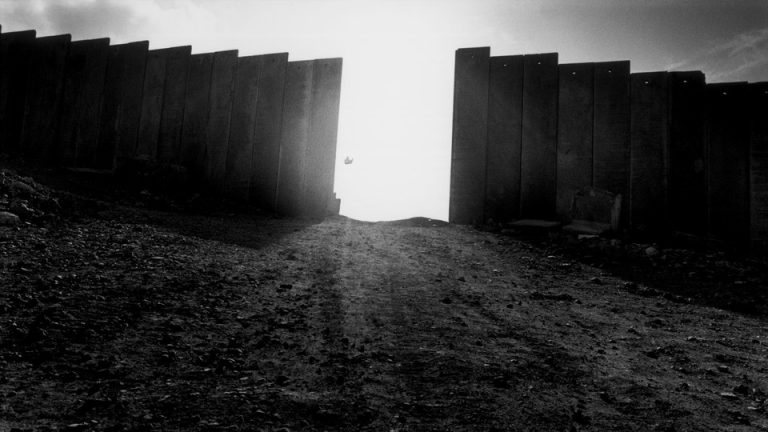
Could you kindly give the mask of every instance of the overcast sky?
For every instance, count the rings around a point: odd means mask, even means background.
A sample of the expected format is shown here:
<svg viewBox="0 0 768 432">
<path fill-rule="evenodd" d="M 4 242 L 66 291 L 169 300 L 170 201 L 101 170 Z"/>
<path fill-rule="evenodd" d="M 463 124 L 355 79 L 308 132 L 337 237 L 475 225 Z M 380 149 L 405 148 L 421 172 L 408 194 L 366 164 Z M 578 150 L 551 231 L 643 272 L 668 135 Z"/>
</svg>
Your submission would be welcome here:
<svg viewBox="0 0 768 432">
<path fill-rule="evenodd" d="M 70 33 L 75 40 L 110 36 L 114 44 L 149 39 L 151 49 L 191 44 L 195 53 L 239 48 L 241 55 L 289 52 L 291 60 L 344 57 L 336 187 L 344 215 L 367 220 L 385 220 L 419 216 L 447 219 L 450 160 L 454 52 L 458 47 L 491 46 L 493 56 L 559 51 L 561 63 L 619 60 L 630 60 L 633 72 L 657 70 L 703 70 L 709 82 L 736 81 L 768 81 L 768 0 L 266 0 L 0 0 L 0 22 L 3 32 L 35 28 L 40 36 Z M 355 159 L 351 166 L 340 163 L 348 155 Z"/>
</svg>

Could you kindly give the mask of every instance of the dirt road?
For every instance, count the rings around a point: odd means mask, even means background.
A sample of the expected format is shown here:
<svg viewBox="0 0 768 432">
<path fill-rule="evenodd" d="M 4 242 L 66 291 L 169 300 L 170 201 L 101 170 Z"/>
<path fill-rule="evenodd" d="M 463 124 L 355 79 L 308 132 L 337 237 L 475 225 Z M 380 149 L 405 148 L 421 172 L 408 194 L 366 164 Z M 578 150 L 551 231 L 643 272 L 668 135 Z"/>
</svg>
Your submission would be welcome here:
<svg viewBox="0 0 768 432">
<path fill-rule="evenodd" d="M 504 235 L 423 219 L 373 224 L 337 217 L 321 222 L 230 215 L 198 216 L 114 207 L 97 215 L 43 228 L 34 224 L 0 231 L 0 430 L 189 430 L 212 431 L 264 430 L 435 431 L 455 430 L 618 431 L 768 430 L 768 324 L 764 315 L 750 315 L 704 306 L 615 277 L 572 257 Z"/>
</svg>

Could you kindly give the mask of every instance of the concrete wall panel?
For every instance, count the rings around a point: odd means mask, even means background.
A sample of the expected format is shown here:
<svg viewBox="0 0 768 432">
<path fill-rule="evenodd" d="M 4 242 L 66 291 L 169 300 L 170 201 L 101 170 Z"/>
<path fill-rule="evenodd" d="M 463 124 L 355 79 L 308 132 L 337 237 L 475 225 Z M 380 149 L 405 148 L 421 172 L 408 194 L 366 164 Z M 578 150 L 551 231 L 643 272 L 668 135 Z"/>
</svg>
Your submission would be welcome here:
<svg viewBox="0 0 768 432">
<path fill-rule="evenodd" d="M 749 85 L 749 90 L 750 106 L 749 104 L 751 134 L 750 139 L 750 214 L 752 246 L 754 250 L 764 252 L 768 251 L 768 81 Z"/>
<path fill-rule="evenodd" d="M 466 224 L 483 222 L 485 201 L 486 151 L 487 140 L 489 65 L 490 47 L 461 49 L 456 51 L 453 124 L 449 218 L 450 222 Z"/>
<path fill-rule="evenodd" d="M 526 55 L 524 61 L 523 110 L 521 168 L 521 202 L 520 217 L 525 218 L 550 219 L 555 217 L 556 177 L 557 116 L 558 92 L 558 56 L 555 52 L 548 54 Z"/>
<path fill-rule="evenodd" d="M 250 185 L 250 202 L 264 210 L 275 210 L 282 124 L 284 92 L 288 59 L 288 52 L 261 56 L 261 72 L 258 84 L 258 99 L 256 107 L 256 125 L 253 135 L 253 152 Z"/>
<path fill-rule="evenodd" d="M 487 136 L 485 218 L 500 222 L 507 222 L 518 218 L 520 205 L 520 164 L 522 129 L 523 56 L 490 57 L 490 62 L 488 123 Z"/>
<path fill-rule="evenodd" d="M 157 153 L 163 104 L 163 99 L 166 77 L 166 67 L 167 59 L 170 53 L 168 49 L 152 50 L 147 53 L 145 74 L 143 84 L 141 108 L 141 112 L 135 156 L 142 159 L 155 160 Z"/>
<path fill-rule="evenodd" d="M 190 57 L 185 99 L 184 114 L 182 125 L 181 148 L 181 164 L 188 168 L 193 186 L 201 186 L 205 173 L 205 150 L 206 136 L 209 117 L 209 110 L 211 87 L 211 81 L 214 53 L 194 55 Z"/>
<path fill-rule="evenodd" d="M 67 166 L 91 166 L 98 140 L 100 112 L 109 50 L 109 39 L 96 39 L 73 42 L 70 46 L 69 56 L 64 74 L 64 84 L 61 114 L 57 136 L 57 155 L 59 164 Z"/>
<path fill-rule="evenodd" d="M 593 143 L 593 186 L 622 196 L 621 226 L 629 223 L 629 168 L 630 146 L 630 65 L 628 61 L 594 63 L 594 102 Z"/>
<path fill-rule="evenodd" d="M 314 60 L 314 65 L 310 125 L 304 193 L 304 201 L 308 207 L 305 214 L 314 217 L 324 217 L 331 201 L 334 196 L 333 192 L 340 94 L 342 71 L 342 58 Z"/>
<path fill-rule="evenodd" d="M 709 233 L 714 238 L 730 244 L 746 246 L 750 229 L 749 218 L 749 154 L 750 140 L 747 83 L 709 84 L 706 89 L 707 109 L 706 118 L 708 141 L 708 183 Z"/>
<path fill-rule="evenodd" d="M 669 111 L 670 115 L 669 124 L 670 135 L 669 142 L 669 205 L 672 230 L 699 235 L 706 235 L 706 180 L 704 168 L 705 147 L 704 134 L 704 95 L 705 81 L 704 74 L 700 72 L 670 72 L 669 77 Z"/>
<path fill-rule="evenodd" d="M 285 94 L 284 95 L 283 123 L 281 136 L 280 161 L 277 195 L 277 209 L 279 213 L 287 215 L 301 214 L 305 208 L 302 196 L 307 163 L 306 158 L 309 139 L 311 109 L 312 105 L 314 65 L 314 61 L 300 61 L 287 63 Z"/>
<path fill-rule="evenodd" d="M 262 60 L 260 56 L 239 57 L 235 80 L 231 116 L 229 141 L 226 159 L 226 172 L 224 193 L 228 198 L 241 202 L 247 202 L 249 197 L 253 152 L 253 135 L 256 124 L 256 110 L 258 98 L 258 86 Z"/>
<path fill-rule="evenodd" d="M 631 74 L 631 129 L 630 172 L 630 219 L 633 226 L 639 230 L 662 231 L 668 229 L 667 184 L 669 126 L 668 121 L 668 72 L 651 72 Z"/>
<path fill-rule="evenodd" d="M 559 87 L 557 145 L 557 171 L 556 175 L 557 189 L 556 211 L 559 219 L 568 221 L 572 201 L 575 193 L 584 188 L 592 186 L 593 174 L 593 105 L 594 101 L 593 64 L 584 62 L 583 64 L 564 64 L 559 66 Z"/>
<path fill-rule="evenodd" d="M 114 169 L 115 161 L 136 156 L 137 140 L 142 110 L 142 99 L 144 79 L 147 62 L 148 41 L 137 42 L 112 46 L 110 50 L 102 102 L 101 124 L 98 144 L 94 160 L 94 168 Z"/>
<path fill-rule="evenodd" d="M 214 53 L 211 83 L 210 108 L 209 120 L 207 126 L 205 156 L 207 173 L 206 178 L 208 186 L 212 192 L 219 192 L 223 191 L 226 169 L 227 153 L 230 131 L 230 117 L 232 106 L 235 76 L 237 68 L 238 51 L 223 51 Z"/>
<path fill-rule="evenodd" d="M 56 149 L 55 140 L 59 117 L 59 111 L 63 90 L 63 77 L 71 39 L 70 34 L 37 38 L 29 60 L 29 66 L 26 84 L 26 101 L 24 111 L 24 118 L 21 141 L 22 152 L 26 157 L 43 161 L 47 163 L 55 161 Z"/>
<path fill-rule="evenodd" d="M 2 65 L 0 69 L 0 152 L 16 155 L 20 153 L 21 133 L 23 124 L 26 88 L 23 84 L 27 77 L 27 67 L 35 41 L 36 31 L 11 32 L 0 35 L 0 61 Z"/>
<path fill-rule="evenodd" d="M 159 133 L 157 152 L 157 160 L 163 163 L 180 164 L 181 160 L 181 140 L 184 110 L 184 105 L 187 83 L 187 77 L 191 52 L 191 46 L 182 46 L 167 49 L 166 66 L 165 74 L 166 78 L 163 93 L 163 105 Z"/>
</svg>

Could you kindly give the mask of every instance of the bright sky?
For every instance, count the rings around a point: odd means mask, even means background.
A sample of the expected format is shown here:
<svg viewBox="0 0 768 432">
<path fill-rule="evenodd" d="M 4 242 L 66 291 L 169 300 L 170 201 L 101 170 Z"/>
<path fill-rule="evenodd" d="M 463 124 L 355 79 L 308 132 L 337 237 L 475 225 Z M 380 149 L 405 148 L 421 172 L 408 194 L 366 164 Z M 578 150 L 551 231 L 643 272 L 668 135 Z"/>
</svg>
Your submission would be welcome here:
<svg viewBox="0 0 768 432">
<path fill-rule="evenodd" d="M 344 63 L 335 188 L 342 201 L 342 214 L 362 220 L 388 220 L 419 216 L 447 220 L 449 191 L 454 52 L 458 47 L 491 46 L 493 56 L 559 51 L 561 63 L 619 60 L 630 60 L 633 72 L 657 70 L 704 70 L 709 82 L 745 80 L 768 81 L 768 0 L 294 0 L 0 0 L 0 23 L 4 32 L 35 28 L 41 36 L 70 33 L 75 40 L 110 36 L 114 44 L 149 39 L 151 49 L 191 44 L 195 53 L 239 48 L 241 55 L 290 52 L 290 60 L 343 57 Z M 346 155 L 355 158 L 351 166 L 341 163 Z"/>
</svg>

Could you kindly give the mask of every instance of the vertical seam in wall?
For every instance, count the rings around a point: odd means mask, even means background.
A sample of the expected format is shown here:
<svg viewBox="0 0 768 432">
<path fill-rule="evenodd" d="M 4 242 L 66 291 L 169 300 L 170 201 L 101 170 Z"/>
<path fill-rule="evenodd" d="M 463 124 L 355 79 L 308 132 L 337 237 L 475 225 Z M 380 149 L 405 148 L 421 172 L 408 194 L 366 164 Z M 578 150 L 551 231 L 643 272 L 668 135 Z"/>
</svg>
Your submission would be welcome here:
<svg viewBox="0 0 768 432">
<path fill-rule="evenodd" d="M 251 189 L 255 186 L 252 184 L 253 172 L 256 168 L 256 164 L 254 162 L 254 156 L 257 152 L 256 151 L 255 134 L 256 132 L 260 100 L 260 91 L 265 60 L 265 56 L 259 56 L 258 67 L 256 75 L 256 85 L 254 97 L 255 101 L 253 106 L 254 111 L 253 116 L 254 116 L 253 127 L 250 128 L 248 141 L 249 140 L 251 148 L 251 152 L 249 160 L 249 166 L 247 190 L 247 202 L 251 202 Z"/>
<path fill-rule="evenodd" d="M 490 150 L 490 130 L 491 126 L 490 122 L 491 106 L 491 70 L 492 58 L 489 54 L 487 73 L 486 100 L 486 117 L 485 132 L 486 136 L 485 143 L 484 177 L 483 190 L 483 203 L 481 213 L 481 219 L 480 223 L 484 223 L 488 217 L 486 213 L 489 195 L 488 196 L 489 172 L 488 166 Z"/>
<path fill-rule="evenodd" d="M 278 210 L 278 200 L 280 189 L 283 154 L 283 133 L 285 114 L 286 90 L 288 83 L 288 58 L 286 58 L 285 65 L 283 72 L 283 85 L 282 100 L 280 106 L 280 113 L 281 111 L 280 119 L 278 145 L 277 167 L 276 174 L 276 179 L 273 192 L 273 199 L 271 204 L 274 211 Z"/>
<path fill-rule="evenodd" d="M 230 149 L 231 129 L 232 117 L 234 105 L 235 88 L 236 88 L 238 81 L 238 77 L 241 57 L 238 55 L 235 62 L 234 71 L 229 87 L 228 104 L 229 112 L 227 116 L 227 136 L 224 143 L 225 149 L 223 153 L 224 168 L 221 180 L 221 190 L 225 192 L 226 190 L 227 166 L 227 162 Z"/>
<path fill-rule="evenodd" d="M 591 136 L 592 140 L 592 150 L 591 152 L 592 170 L 590 178 L 590 183 L 591 187 L 596 187 L 596 173 L 595 164 L 596 166 L 595 157 L 596 154 L 595 149 L 595 141 L 596 119 L 597 91 L 597 82 L 598 64 L 594 62 L 592 70 L 592 102 L 591 106 L 592 112 L 592 122 L 591 126 L 592 130 Z"/>
<path fill-rule="evenodd" d="M 184 81 L 184 87 L 181 93 L 181 105 L 180 122 L 176 139 L 174 143 L 176 159 L 175 163 L 185 166 L 189 171 L 190 167 L 186 167 L 186 162 L 183 159 L 183 148 L 182 144 L 183 142 L 184 120 L 186 113 L 186 100 L 187 90 L 189 86 L 189 79 L 192 60 L 191 47 L 189 53 L 185 52 L 184 54 L 186 58 L 186 66 L 183 71 Z"/>
<path fill-rule="evenodd" d="M 104 106 L 103 108 L 104 92 L 106 85 L 107 73 L 109 65 L 109 52 L 111 39 L 108 39 L 106 48 L 105 49 L 105 61 L 104 70 L 102 74 L 102 81 L 100 88 L 97 104 L 97 112 L 96 123 L 97 130 L 95 136 L 94 150 L 98 148 L 98 144 L 101 127 L 101 122 Z M 75 152 L 73 162 L 74 167 L 78 167 L 79 154 L 78 141 L 77 136 L 80 135 L 79 129 L 75 137 Z"/>
<path fill-rule="evenodd" d="M 309 82 L 309 96 L 306 104 L 307 110 L 306 144 L 303 150 L 302 162 L 299 171 L 300 185 L 298 201 L 299 205 L 298 213 L 303 214 L 307 214 L 307 196 L 308 192 L 307 177 L 307 171 L 311 165 L 309 158 L 311 154 L 313 131 L 313 121 L 315 92 L 317 85 L 317 66 L 320 60 L 313 60 L 309 63 L 310 67 L 311 75 Z"/>
<path fill-rule="evenodd" d="M 520 132 L 519 136 L 520 148 L 520 154 L 518 168 L 518 182 L 519 194 L 517 206 L 517 216 L 519 220 L 522 215 L 523 206 L 522 205 L 522 182 L 523 176 L 522 174 L 524 150 L 524 143 L 523 141 L 525 125 L 525 81 L 526 69 L 525 55 L 521 56 L 522 68 L 520 83 Z"/>
<path fill-rule="evenodd" d="M 558 54 L 555 54 L 555 106 L 554 111 L 555 115 L 554 122 L 554 156 L 553 161 L 554 165 L 553 169 L 554 175 L 554 181 L 553 202 L 550 203 L 549 211 L 553 213 L 549 217 L 555 217 L 555 219 L 559 219 L 557 214 L 558 176 L 558 157 L 559 127 L 560 86 L 560 75 L 559 58 Z"/>
</svg>

